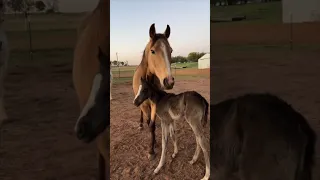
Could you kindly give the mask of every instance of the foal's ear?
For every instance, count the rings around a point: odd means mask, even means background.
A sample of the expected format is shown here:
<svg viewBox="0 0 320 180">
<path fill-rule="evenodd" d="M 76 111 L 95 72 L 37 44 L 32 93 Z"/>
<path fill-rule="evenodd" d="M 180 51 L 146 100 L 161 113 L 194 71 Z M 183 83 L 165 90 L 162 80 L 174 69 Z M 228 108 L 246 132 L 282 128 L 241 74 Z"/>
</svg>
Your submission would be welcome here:
<svg viewBox="0 0 320 180">
<path fill-rule="evenodd" d="M 103 52 L 102 51 L 100 46 L 98 46 L 98 56 L 100 63 L 103 58 L 104 60 L 104 56 L 105 56 Z"/>
<path fill-rule="evenodd" d="M 100 45 L 98 48 L 98 57 L 100 65 L 104 67 L 108 67 L 107 60 L 106 56 L 101 49 Z"/>
<path fill-rule="evenodd" d="M 168 24 L 167 27 L 164 33 L 166 38 L 168 39 L 170 35 L 171 32 L 170 27 Z"/>
<path fill-rule="evenodd" d="M 156 34 L 155 24 L 153 23 L 150 27 L 149 31 L 149 35 L 152 40 L 155 36 Z"/>
<path fill-rule="evenodd" d="M 141 80 L 141 84 L 142 84 L 146 83 L 146 79 L 142 77 L 139 79 Z"/>
</svg>

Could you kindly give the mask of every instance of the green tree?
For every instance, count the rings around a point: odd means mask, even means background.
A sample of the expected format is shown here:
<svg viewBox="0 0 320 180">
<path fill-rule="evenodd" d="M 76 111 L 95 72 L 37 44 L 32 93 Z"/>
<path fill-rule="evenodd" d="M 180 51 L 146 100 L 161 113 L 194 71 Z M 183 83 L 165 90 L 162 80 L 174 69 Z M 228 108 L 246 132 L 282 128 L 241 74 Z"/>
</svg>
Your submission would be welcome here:
<svg viewBox="0 0 320 180">
<path fill-rule="evenodd" d="M 172 63 L 182 62 L 181 63 L 187 62 L 187 58 L 182 56 L 177 56 L 172 58 Z"/>
<path fill-rule="evenodd" d="M 35 7 L 36 7 L 38 11 L 42 11 L 45 10 L 46 6 L 43 1 L 40 0 L 35 2 Z"/>
<path fill-rule="evenodd" d="M 203 53 L 196 52 L 192 52 L 188 54 L 187 60 L 193 62 L 197 62 L 199 58 L 203 56 L 205 53 L 201 52 Z"/>
<path fill-rule="evenodd" d="M 24 7 L 24 0 L 11 0 L 9 1 L 8 2 L 8 6 L 15 12 L 22 12 Z"/>
</svg>

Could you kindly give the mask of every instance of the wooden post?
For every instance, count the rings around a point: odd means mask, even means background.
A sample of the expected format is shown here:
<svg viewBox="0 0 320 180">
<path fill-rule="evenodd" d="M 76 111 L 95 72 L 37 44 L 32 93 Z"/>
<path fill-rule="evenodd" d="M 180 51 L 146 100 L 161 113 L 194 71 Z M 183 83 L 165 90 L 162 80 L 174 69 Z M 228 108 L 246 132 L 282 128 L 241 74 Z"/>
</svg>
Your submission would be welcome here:
<svg viewBox="0 0 320 180">
<path fill-rule="evenodd" d="M 293 22 L 291 21 L 293 21 L 292 17 L 292 13 L 290 13 L 290 49 L 292 52 L 293 48 Z"/>
<path fill-rule="evenodd" d="M 118 72 L 118 76 L 120 80 L 120 69 L 118 57 L 118 53 L 116 53 L 117 60 Z"/>
<path fill-rule="evenodd" d="M 25 14 L 25 19 L 26 17 L 28 31 L 29 39 L 29 54 L 30 60 L 33 60 L 33 54 L 32 41 L 31 26 L 31 25 L 30 21 L 29 16 L 27 9 L 24 14 Z"/>
</svg>

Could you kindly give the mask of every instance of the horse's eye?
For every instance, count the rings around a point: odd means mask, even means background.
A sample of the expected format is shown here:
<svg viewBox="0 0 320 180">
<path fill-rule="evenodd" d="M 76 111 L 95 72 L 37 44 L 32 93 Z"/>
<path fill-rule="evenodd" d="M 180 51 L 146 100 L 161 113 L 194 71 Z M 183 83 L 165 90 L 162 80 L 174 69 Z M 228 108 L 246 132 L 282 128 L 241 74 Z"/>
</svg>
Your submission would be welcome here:
<svg viewBox="0 0 320 180">
<path fill-rule="evenodd" d="M 155 51 L 153 50 L 151 50 L 152 54 L 155 54 Z"/>
</svg>

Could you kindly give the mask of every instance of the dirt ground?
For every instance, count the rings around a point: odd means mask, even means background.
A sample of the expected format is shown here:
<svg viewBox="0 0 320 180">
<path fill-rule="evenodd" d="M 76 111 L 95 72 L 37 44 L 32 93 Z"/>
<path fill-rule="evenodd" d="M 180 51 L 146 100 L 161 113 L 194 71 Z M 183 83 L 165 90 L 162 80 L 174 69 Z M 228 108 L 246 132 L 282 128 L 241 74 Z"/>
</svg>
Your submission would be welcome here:
<svg viewBox="0 0 320 180">
<path fill-rule="evenodd" d="M 10 67 L 5 85 L 6 91 L 5 102 L 10 121 L 4 124 L 1 130 L 0 165 L 0 180 L 23 180 L 27 179 L 42 180 L 66 180 L 71 179 L 86 180 L 95 179 L 97 172 L 97 158 L 95 143 L 87 145 L 77 140 L 73 130 L 79 111 L 76 96 L 72 86 L 71 63 L 53 63 L 37 67 L 29 67 L 20 66 Z M 115 99 L 111 105 L 112 118 L 111 125 L 112 148 L 111 165 L 112 179 L 124 179 L 129 176 L 131 180 L 151 177 L 147 172 L 152 170 L 159 160 L 160 140 L 160 128 L 158 127 L 157 134 L 158 146 L 156 150 L 158 158 L 150 163 L 146 157 L 149 133 L 146 129 L 140 132 L 137 128 L 139 117 L 139 110 L 132 105 L 132 92 L 130 84 L 115 84 L 113 90 Z M 179 145 L 180 152 L 176 160 L 169 164 L 171 158 L 167 159 L 167 165 L 158 177 L 166 176 L 171 177 L 200 177 L 204 175 L 204 166 L 203 157 L 199 157 L 199 162 L 192 166 L 186 162 L 192 158 L 194 149 L 189 147 L 194 146 L 195 141 L 188 126 L 184 125 L 187 130 L 176 132 L 180 138 Z M 197 90 L 209 100 L 209 79 L 200 79 L 196 81 L 185 81 L 177 82 L 176 91 L 188 90 L 197 85 Z M 209 124 L 206 129 L 207 138 L 209 136 Z M 172 149 L 170 144 L 168 154 Z M 128 142 L 132 143 L 131 147 Z"/>
<path fill-rule="evenodd" d="M 78 141 L 72 131 L 79 112 L 75 93 L 72 88 L 71 71 L 71 63 L 54 63 L 39 67 L 28 67 L 20 66 L 10 67 L 5 85 L 6 91 L 5 101 L 8 114 L 11 119 L 1 128 L 0 159 L 0 180 L 24 180 L 28 179 L 41 180 L 89 180 L 95 177 L 97 173 L 96 147 L 94 143 L 88 145 Z M 212 96 L 209 95 L 209 78 L 176 81 L 174 92 L 179 92 L 187 90 L 196 90 L 213 103 L 248 92 L 271 92 L 281 97 L 307 118 L 315 131 L 320 137 L 320 88 L 319 84 L 320 74 L 320 49 L 307 50 L 294 49 L 293 52 L 283 49 L 266 48 L 250 50 L 231 50 L 219 45 L 234 45 L 259 44 L 264 45 L 285 44 L 288 39 L 287 26 L 271 27 L 264 29 L 261 25 L 241 27 L 242 33 L 233 25 L 217 27 L 213 26 L 211 40 L 213 46 L 211 75 L 212 85 Z M 111 103 L 111 179 L 200 179 L 204 174 L 204 165 L 203 156 L 199 157 L 199 162 L 190 166 L 187 161 L 191 159 L 194 152 L 195 141 L 189 125 L 183 123 L 179 123 L 178 137 L 179 153 L 176 159 L 167 158 L 166 164 L 157 176 L 151 175 L 158 162 L 160 157 L 159 153 L 161 149 L 160 139 L 161 135 L 159 121 L 157 125 L 156 138 L 157 138 L 156 159 L 150 162 L 147 158 L 147 149 L 149 141 L 149 133 L 146 127 L 142 132 L 137 129 L 139 120 L 139 109 L 132 105 L 133 95 L 130 83 L 113 85 L 113 95 L 114 99 Z M 294 31 L 294 43 L 299 44 L 319 44 L 320 40 L 317 34 L 320 26 L 316 25 L 293 25 L 300 28 Z M 320 166 L 316 165 L 314 175 L 316 179 L 320 179 Z M 169 142 L 167 156 L 173 152 L 172 143 Z M 318 140 L 317 149 L 317 161 L 319 164 L 320 145 Z M 207 136 L 209 131 L 208 125 L 206 130 Z"/>
<path fill-rule="evenodd" d="M 211 91 L 211 97 L 212 103 L 216 103 L 225 99 L 252 92 L 268 92 L 279 96 L 290 104 L 308 120 L 310 124 L 317 134 L 319 140 L 320 134 L 320 84 L 318 83 L 320 78 L 320 60 L 319 62 L 320 53 L 319 49 L 307 48 L 294 48 L 292 52 L 287 48 L 268 48 L 262 46 L 267 45 L 285 44 L 288 34 L 282 32 L 288 26 L 280 25 L 275 26 L 263 25 L 251 26 L 249 25 L 238 28 L 212 27 L 212 32 L 220 32 L 219 37 L 216 33 L 211 36 L 211 43 L 215 45 L 212 49 L 211 74 L 213 85 Z M 300 25 L 294 25 L 296 29 L 294 38 L 297 45 L 305 45 L 320 44 L 320 39 L 315 30 L 320 28 L 319 24 L 302 24 Z M 317 164 L 314 171 L 314 179 L 320 179 L 320 144 L 317 140 L 316 157 Z M 252 44 L 258 46 L 255 48 L 241 48 L 241 45 Z M 231 49 L 226 46 L 235 45 L 239 47 L 238 49 Z M 262 29 L 263 26 L 268 27 L 267 30 Z M 239 28 L 242 31 L 240 36 Z"/>
<path fill-rule="evenodd" d="M 131 83 L 125 83 L 123 84 L 116 84 L 113 88 L 113 96 L 114 100 L 111 101 L 111 131 L 110 129 L 111 139 L 110 153 L 111 157 L 110 161 L 111 167 L 111 179 L 187 179 L 185 180 L 201 179 L 205 173 L 205 167 L 203 155 L 201 154 L 197 163 L 191 165 L 187 162 L 191 160 L 195 150 L 195 138 L 190 127 L 186 122 L 180 121 L 177 124 L 177 133 L 179 153 L 176 158 L 172 160 L 171 156 L 173 149 L 172 143 L 169 141 L 166 161 L 165 165 L 158 175 L 153 175 L 153 171 L 159 163 L 161 152 L 161 126 L 159 121 L 156 121 L 156 136 L 157 146 L 155 150 L 156 152 L 156 158 L 150 162 L 147 157 L 149 141 L 150 141 L 150 134 L 145 122 L 143 131 L 138 130 L 140 115 L 140 110 L 132 104 L 134 97 Z M 181 80 L 176 82 L 173 92 L 177 93 L 189 90 L 195 90 L 205 97 L 209 103 L 210 97 L 210 80 L 203 78 L 204 79 L 190 80 Z M 207 140 L 209 140 L 209 122 L 205 129 Z"/>
<path fill-rule="evenodd" d="M 66 64 L 53 64 L 36 68 L 37 67 L 11 67 L 5 84 L 6 92 L 5 101 L 8 114 L 11 120 L 2 127 L 1 132 L 0 163 L 0 180 L 7 180 L 72 180 L 76 179 L 81 180 L 89 180 L 96 176 L 97 172 L 97 158 L 95 143 L 88 145 L 78 141 L 73 131 L 74 126 L 79 112 L 78 105 L 75 93 L 72 87 L 71 74 L 71 63 Z"/>
</svg>

